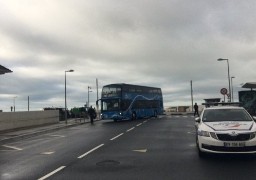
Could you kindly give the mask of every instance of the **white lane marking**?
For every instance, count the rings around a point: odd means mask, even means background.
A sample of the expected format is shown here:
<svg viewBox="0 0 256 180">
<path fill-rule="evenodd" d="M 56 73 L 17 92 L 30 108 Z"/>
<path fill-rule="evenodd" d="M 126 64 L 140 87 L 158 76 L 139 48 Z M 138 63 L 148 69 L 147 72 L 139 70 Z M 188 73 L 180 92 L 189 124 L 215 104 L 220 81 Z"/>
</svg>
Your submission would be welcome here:
<svg viewBox="0 0 256 180">
<path fill-rule="evenodd" d="M 78 157 L 78 159 L 80 159 L 86 156 L 96 150 L 105 145 L 103 144 L 100 145 L 94 148 L 89 151 Z"/>
<path fill-rule="evenodd" d="M 129 129 L 128 128 L 127 132 L 131 131 L 136 128 L 134 127 L 133 127 Z"/>
<path fill-rule="evenodd" d="M 146 120 L 144 121 L 142 122 L 144 123 L 149 122 Z"/>
<path fill-rule="evenodd" d="M 111 141 L 116 139 L 124 134 L 125 133 L 122 133 L 116 136 L 109 140 L 111 140 Z"/>
<path fill-rule="evenodd" d="M 38 180 L 42 180 L 46 179 L 56 173 L 60 171 L 66 167 L 67 166 L 63 166 L 59 167 L 59 168 L 44 176 L 38 179 Z"/>
<path fill-rule="evenodd" d="M 15 146 L 1 145 L 4 147 L 5 147 L 16 150 L 20 151 L 23 150 L 23 149 L 15 147 Z"/>
<path fill-rule="evenodd" d="M 142 125 L 142 123 L 140 123 L 136 125 L 137 127 Z"/>
<path fill-rule="evenodd" d="M 40 154 L 45 155 L 50 155 L 56 153 L 53 151 L 49 151 L 47 152 L 43 152 Z"/>
<path fill-rule="evenodd" d="M 57 137 L 64 137 L 66 136 L 60 135 L 50 135 L 48 136 Z"/>
</svg>

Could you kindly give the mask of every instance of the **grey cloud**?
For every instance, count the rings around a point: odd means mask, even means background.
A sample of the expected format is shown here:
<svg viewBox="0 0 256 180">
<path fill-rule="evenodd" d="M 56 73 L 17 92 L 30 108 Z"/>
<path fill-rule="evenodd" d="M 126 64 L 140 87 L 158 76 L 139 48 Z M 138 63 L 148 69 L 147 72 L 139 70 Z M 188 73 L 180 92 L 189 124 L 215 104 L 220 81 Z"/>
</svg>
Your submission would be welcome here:
<svg viewBox="0 0 256 180">
<path fill-rule="evenodd" d="M 3 94 L 12 96 L 18 94 L 20 99 L 26 107 L 26 98 L 29 94 L 36 107 L 48 105 L 63 106 L 64 76 L 64 70 L 75 69 L 74 73 L 68 75 L 68 89 L 69 105 L 74 106 L 84 104 L 87 98 L 87 89 L 88 85 L 93 87 L 92 102 L 96 99 L 95 79 L 99 78 L 100 88 L 105 84 L 120 82 L 130 83 L 161 87 L 164 93 L 165 103 L 171 105 L 177 102 L 184 102 L 190 105 L 190 79 L 194 82 L 195 98 L 201 102 L 203 98 L 220 96 L 219 89 L 227 86 L 227 62 L 218 62 L 217 59 L 221 57 L 230 59 L 230 65 L 231 75 L 236 76 L 234 80 L 235 90 L 239 91 L 239 84 L 254 80 L 255 74 L 253 67 L 255 67 L 255 27 L 254 18 L 256 14 L 254 1 L 219 1 L 201 0 L 194 2 L 183 0 L 179 1 L 165 0 L 157 2 L 153 0 L 125 1 L 112 0 L 108 1 L 92 1 L 67 0 L 51 2 L 49 5 L 41 4 L 47 12 L 38 9 L 41 2 L 36 4 L 29 1 L 24 2 L 32 6 L 20 5 L 18 1 L 2 2 L 0 20 L 1 24 L 0 33 L 0 63 L 15 71 L 10 75 L 1 76 L 0 95 Z M 6 101 L 6 96 L 0 96 L 2 101 Z M 20 8 L 20 12 L 15 9 L 14 5 Z M 36 14 L 37 10 L 43 14 Z M 26 16 L 19 13 L 26 12 Z M 30 17 L 34 15 L 40 19 Z M 5 103 L 10 104 L 10 99 Z"/>
</svg>

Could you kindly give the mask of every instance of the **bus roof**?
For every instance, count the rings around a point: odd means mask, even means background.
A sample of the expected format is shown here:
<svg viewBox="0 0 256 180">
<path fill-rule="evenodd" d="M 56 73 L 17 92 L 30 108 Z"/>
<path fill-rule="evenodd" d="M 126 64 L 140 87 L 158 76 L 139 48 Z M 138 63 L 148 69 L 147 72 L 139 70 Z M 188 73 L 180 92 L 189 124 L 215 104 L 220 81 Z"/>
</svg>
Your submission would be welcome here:
<svg viewBox="0 0 256 180">
<path fill-rule="evenodd" d="M 120 83 L 116 83 L 112 84 L 105 85 L 102 87 L 111 86 L 116 86 L 114 85 L 121 86 L 125 86 L 128 87 L 126 86 L 134 87 L 138 87 L 151 88 L 160 89 L 162 88 L 154 87 L 147 86 L 137 85 L 132 84 Z"/>
</svg>

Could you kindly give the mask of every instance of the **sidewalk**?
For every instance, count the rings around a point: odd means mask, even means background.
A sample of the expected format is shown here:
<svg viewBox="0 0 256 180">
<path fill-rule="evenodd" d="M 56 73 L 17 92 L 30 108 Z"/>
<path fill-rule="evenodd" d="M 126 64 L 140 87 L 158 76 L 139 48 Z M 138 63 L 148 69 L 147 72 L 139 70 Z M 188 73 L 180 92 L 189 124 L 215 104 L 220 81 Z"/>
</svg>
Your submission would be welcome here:
<svg viewBox="0 0 256 180">
<path fill-rule="evenodd" d="M 80 125 L 85 123 L 89 123 L 91 121 L 88 119 L 68 119 L 67 121 L 67 125 L 65 121 L 59 121 L 59 123 L 41 126 L 26 128 L 15 130 L 6 131 L 2 132 L 0 130 L 0 145 L 14 141 L 23 139 L 42 134 L 56 131 L 60 129 L 68 128 L 74 126 Z M 96 121 L 98 120 L 93 120 Z"/>
</svg>

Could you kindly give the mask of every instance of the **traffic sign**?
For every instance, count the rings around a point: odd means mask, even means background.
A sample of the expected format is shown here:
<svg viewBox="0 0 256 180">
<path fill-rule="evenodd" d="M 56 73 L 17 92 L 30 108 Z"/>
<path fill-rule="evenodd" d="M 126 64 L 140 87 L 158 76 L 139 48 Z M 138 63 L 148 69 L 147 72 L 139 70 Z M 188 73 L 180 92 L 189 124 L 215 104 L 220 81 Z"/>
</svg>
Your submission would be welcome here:
<svg viewBox="0 0 256 180">
<path fill-rule="evenodd" d="M 220 92 L 222 95 L 226 95 L 228 91 L 227 90 L 226 88 L 222 88 L 220 91 Z"/>
</svg>

